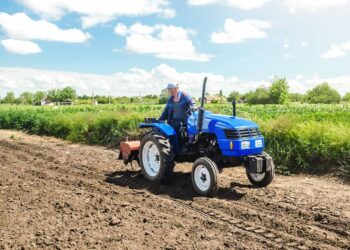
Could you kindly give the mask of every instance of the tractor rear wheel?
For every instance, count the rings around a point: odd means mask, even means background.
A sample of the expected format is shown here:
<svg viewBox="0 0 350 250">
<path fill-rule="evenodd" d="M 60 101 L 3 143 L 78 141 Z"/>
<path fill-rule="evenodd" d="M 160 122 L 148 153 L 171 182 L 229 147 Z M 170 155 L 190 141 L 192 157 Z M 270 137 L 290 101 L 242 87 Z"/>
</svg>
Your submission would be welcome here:
<svg viewBox="0 0 350 250">
<path fill-rule="evenodd" d="M 154 181 L 159 181 L 166 185 L 171 182 L 172 176 L 175 163 L 174 162 L 174 154 L 173 149 L 170 143 L 169 139 L 162 134 L 158 132 L 151 132 L 146 134 L 141 141 L 139 155 L 139 162 L 141 170 L 143 175 L 147 180 Z"/>
<path fill-rule="evenodd" d="M 215 162 L 214 162 L 210 159 L 206 157 L 203 157 L 196 160 L 193 165 L 191 177 L 194 188 L 197 193 L 203 196 L 214 196 L 216 193 L 218 189 L 218 179 L 219 171 L 217 166 Z"/>
<path fill-rule="evenodd" d="M 254 186 L 261 187 L 265 187 L 269 185 L 272 181 L 275 175 L 275 167 L 273 161 L 270 170 L 266 171 L 262 173 L 249 173 L 247 169 L 246 172 L 246 173 L 249 180 Z M 270 155 L 265 152 L 263 152 L 263 155 L 266 157 L 270 157 Z"/>
</svg>

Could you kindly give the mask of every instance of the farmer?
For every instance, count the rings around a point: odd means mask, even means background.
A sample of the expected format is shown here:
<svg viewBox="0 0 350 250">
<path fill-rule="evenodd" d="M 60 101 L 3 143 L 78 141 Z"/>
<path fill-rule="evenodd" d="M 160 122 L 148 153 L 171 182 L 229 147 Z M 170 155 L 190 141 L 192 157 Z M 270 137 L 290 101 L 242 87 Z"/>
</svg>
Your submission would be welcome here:
<svg viewBox="0 0 350 250">
<path fill-rule="evenodd" d="M 170 96 L 167 102 L 166 106 L 159 119 L 161 121 L 165 121 L 174 128 L 178 136 L 181 145 L 183 141 L 180 132 L 181 125 L 186 126 L 187 124 L 187 118 L 190 114 L 191 110 L 195 108 L 195 103 L 189 95 L 179 90 L 178 84 L 170 83 L 166 86 Z"/>
</svg>

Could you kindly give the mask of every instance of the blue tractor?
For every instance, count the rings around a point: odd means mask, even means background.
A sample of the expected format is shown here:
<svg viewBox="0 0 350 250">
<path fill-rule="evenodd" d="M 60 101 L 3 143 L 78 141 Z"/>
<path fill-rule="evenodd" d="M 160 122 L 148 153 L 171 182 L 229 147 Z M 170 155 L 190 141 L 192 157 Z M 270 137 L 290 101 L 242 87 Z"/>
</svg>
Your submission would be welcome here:
<svg viewBox="0 0 350 250">
<path fill-rule="evenodd" d="M 154 118 L 146 118 L 144 123 L 140 123 L 140 128 L 148 128 L 149 130 L 142 138 L 140 142 L 125 142 L 121 144 L 120 159 L 124 159 L 124 163 L 127 164 L 133 160 L 137 160 L 141 169 L 143 176 L 150 181 L 158 181 L 166 184 L 171 181 L 175 163 L 188 162 L 193 162 L 193 165 L 191 177 L 193 186 L 197 193 L 203 196 L 213 196 L 218 188 L 218 177 L 221 170 L 226 167 L 241 166 L 245 166 L 248 179 L 254 185 L 260 187 L 266 187 L 272 182 L 275 172 L 274 164 L 272 159 L 264 150 L 265 145 L 264 138 L 260 132 L 256 123 L 242 118 L 236 117 L 236 103 L 233 101 L 233 116 L 214 114 L 204 109 L 204 103 L 207 78 L 205 78 L 202 91 L 201 106 L 197 110 L 193 110 L 188 118 L 187 126 L 180 129 L 182 135 L 177 135 L 174 129 L 169 125 L 163 122 L 159 122 Z M 179 142 L 178 136 L 182 137 L 182 146 Z"/>
</svg>

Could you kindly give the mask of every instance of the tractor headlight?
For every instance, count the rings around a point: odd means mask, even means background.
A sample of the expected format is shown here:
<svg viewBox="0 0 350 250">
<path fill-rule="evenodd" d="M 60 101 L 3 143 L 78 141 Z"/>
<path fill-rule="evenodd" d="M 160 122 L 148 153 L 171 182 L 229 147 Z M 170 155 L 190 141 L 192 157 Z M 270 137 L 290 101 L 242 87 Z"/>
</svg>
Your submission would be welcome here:
<svg viewBox="0 0 350 250">
<path fill-rule="evenodd" d="M 263 146 L 263 142 L 260 138 L 259 140 L 255 140 L 255 148 L 262 148 Z"/>
<path fill-rule="evenodd" d="M 250 145 L 251 147 L 250 142 L 251 141 L 242 141 L 241 144 L 241 148 L 242 150 L 246 149 L 250 149 Z"/>
</svg>

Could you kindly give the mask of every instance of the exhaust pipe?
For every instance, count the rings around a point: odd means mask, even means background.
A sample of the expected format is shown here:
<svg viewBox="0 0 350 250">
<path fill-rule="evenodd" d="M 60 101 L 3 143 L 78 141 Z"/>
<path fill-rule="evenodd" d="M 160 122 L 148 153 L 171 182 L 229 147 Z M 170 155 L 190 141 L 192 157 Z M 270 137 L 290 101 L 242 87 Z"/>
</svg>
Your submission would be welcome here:
<svg viewBox="0 0 350 250">
<path fill-rule="evenodd" d="M 236 100 L 234 100 L 232 101 L 233 111 L 233 116 L 236 117 L 237 113 L 237 107 L 236 109 L 237 104 Z"/>
<path fill-rule="evenodd" d="M 204 113 L 204 107 L 205 95 L 206 89 L 207 77 L 205 77 L 204 80 L 202 90 L 201 105 L 198 111 L 197 131 L 197 134 L 200 134 L 202 130 L 203 125 Z"/>
</svg>

